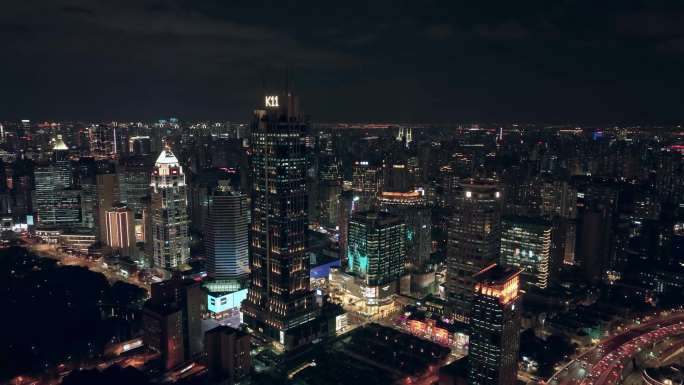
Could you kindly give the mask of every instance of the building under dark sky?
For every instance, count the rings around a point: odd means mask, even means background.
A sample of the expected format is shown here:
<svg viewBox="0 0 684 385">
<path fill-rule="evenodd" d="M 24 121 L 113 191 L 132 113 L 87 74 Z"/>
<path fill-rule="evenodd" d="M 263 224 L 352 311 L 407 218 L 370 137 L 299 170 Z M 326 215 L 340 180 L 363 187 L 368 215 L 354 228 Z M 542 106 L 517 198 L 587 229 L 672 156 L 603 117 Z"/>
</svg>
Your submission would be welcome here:
<svg viewBox="0 0 684 385">
<path fill-rule="evenodd" d="M 248 120 L 247 113 L 263 93 L 258 85 L 283 86 L 288 71 L 300 95 L 306 95 L 306 110 L 319 121 L 519 121 L 620 123 L 625 122 L 679 122 L 684 81 L 681 70 L 684 60 L 684 3 L 676 0 L 529 2 L 428 0 L 399 3 L 387 0 L 369 2 L 257 1 L 247 4 L 221 1 L 151 0 L 117 2 L 74 0 L 8 2 L 0 15 L 0 45 L 4 56 L 0 68 L 0 119 L 64 120 L 155 119 L 175 116 L 185 119 Z"/>
<path fill-rule="evenodd" d="M 306 175 L 305 137 L 309 129 L 309 124 L 299 110 L 297 98 L 292 94 L 267 96 L 263 107 L 256 110 L 252 126 L 252 229 L 251 234 L 250 281 L 247 299 L 242 305 L 245 323 L 268 338 L 277 341 L 287 349 L 296 347 L 307 340 L 301 332 L 303 325 L 313 320 L 319 313 L 314 300 L 314 293 L 310 287 L 310 260 L 306 253 L 307 240 L 305 231 L 308 225 Z"/>
</svg>

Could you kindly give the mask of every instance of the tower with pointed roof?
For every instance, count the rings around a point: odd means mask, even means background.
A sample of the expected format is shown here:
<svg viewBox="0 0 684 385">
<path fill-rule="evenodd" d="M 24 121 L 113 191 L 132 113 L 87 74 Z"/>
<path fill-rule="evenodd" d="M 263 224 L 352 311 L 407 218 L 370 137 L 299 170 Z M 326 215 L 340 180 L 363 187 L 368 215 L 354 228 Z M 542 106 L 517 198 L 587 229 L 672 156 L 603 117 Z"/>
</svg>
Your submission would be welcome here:
<svg viewBox="0 0 684 385">
<path fill-rule="evenodd" d="M 151 179 L 151 204 L 152 262 L 154 267 L 170 270 L 182 268 L 187 262 L 190 256 L 188 227 L 187 200 L 187 188 L 183 168 L 176 157 L 169 148 L 165 148 L 160 154 L 156 160 Z"/>
</svg>

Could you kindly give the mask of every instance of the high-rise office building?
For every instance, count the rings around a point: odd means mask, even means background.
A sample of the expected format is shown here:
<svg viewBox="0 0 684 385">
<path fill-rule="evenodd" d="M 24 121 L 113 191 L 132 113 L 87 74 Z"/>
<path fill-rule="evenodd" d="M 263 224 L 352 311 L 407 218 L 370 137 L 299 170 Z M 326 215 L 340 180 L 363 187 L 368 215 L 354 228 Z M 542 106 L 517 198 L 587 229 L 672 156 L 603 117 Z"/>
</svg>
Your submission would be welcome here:
<svg viewBox="0 0 684 385">
<path fill-rule="evenodd" d="M 203 339 L 201 321 L 203 305 L 202 304 L 206 301 L 200 283 L 190 279 L 184 279 L 179 271 L 175 271 L 171 279 L 164 281 L 152 284 L 151 288 L 150 299 L 147 304 L 151 309 L 161 309 L 167 307 L 176 307 L 181 312 L 181 321 L 182 351 L 183 357 L 187 360 L 202 352 L 203 348 Z"/>
<path fill-rule="evenodd" d="M 337 224 L 339 214 L 340 200 L 340 195 L 342 190 L 341 166 L 335 158 L 329 157 L 320 160 L 318 182 L 318 200 L 317 204 L 320 217 L 320 224 L 328 228 L 334 228 Z"/>
<path fill-rule="evenodd" d="M 251 339 L 250 335 L 242 331 L 225 326 L 219 326 L 210 330 L 205 333 L 205 349 L 207 353 L 207 360 L 210 378 L 214 380 L 227 380 L 227 384 L 232 384 L 242 379 L 250 373 L 251 367 L 251 359 L 250 355 L 251 345 Z"/>
<path fill-rule="evenodd" d="M 105 210 L 106 222 L 106 242 L 112 249 L 120 251 L 124 256 L 130 256 L 134 253 L 136 244 L 133 211 L 124 204 L 119 203 L 110 208 Z"/>
<path fill-rule="evenodd" d="M 472 385 L 515 385 L 517 381 L 517 370 L 520 335 L 521 311 L 521 297 L 519 293 L 520 279 L 518 270 L 514 268 L 506 268 L 492 264 L 473 276 L 475 283 L 472 304 L 469 343 L 469 370 L 468 383 Z"/>
<path fill-rule="evenodd" d="M 205 222 L 205 248 L 207 261 L 206 266 L 209 279 L 204 281 L 203 285 L 207 292 L 207 307 L 210 312 L 217 314 L 233 311 L 240 308 L 240 304 L 247 296 L 247 283 L 249 276 L 249 234 L 250 212 L 246 195 L 232 189 L 229 180 L 218 180 L 219 184 L 208 197 L 207 218 Z"/>
<path fill-rule="evenodd" d="M 413 129 L 409 127 L 399 127 L 399 129 L 398 133 L 396 137 L 396 140 L 403 143 L 408 148 L 410 144 L 413 140 Z"/>
<path fill-rule="evenodd" d="M 339 213 L 337 221 L 339 252 L 342 266 L 346 266 L 347 262 L 348 229 L 349 221 L 354 210 L 355 199 L 353 191 L 343 191 L 340 195 L 339 199 L 340 203 L 339 208 Z"/>
<path fill-rule="evenodd" d="M 368 161 L 355 161 L 352 170 L 352 189 L 358 198 L 356 204 L 360 210 L 367 210 L 371 208 L 375 205 L 378 193 L 382 190 L 383 182 L 382 167 L 374 164 Z"/>
<path fill-rule="evenodd" d="M 576 245 L 576 256 L 575 263 L 580 265 L 580 270 L 587 281 L 594 282 L 599 282 L 606 275 L 606 270 L 609 266 L 609 259 L 612 253 L 613 241 L 614 236 L 612 223 L 613 219 L 611 211 L 606 208 L 600 208 L 592 209 L 586 208 L 581 211 L 578 222 Z"/>
<path fill-rule="evenodd" d="M 150 191 L 151 171 L 153 168 L 152 158 L 143 156 L 136 156 L 123 159 L 120 166 L 117 171 L 118 175 L 120 195 L 121 202 L 127 204 L 134 212 L 135 216 L 140 216 L 149 202 Z"/>
<path fill-rule="evenodd" d="M 80 157 L 76 164 L 75 183 L 81 194 L 81 216 L 82 222 L 81 227 L 96 235 L 98 230 L 97 227 L 97 200 L 96 163 L 93 158 L 85 157 Z"/>
<path fill-rule="evenodd" d="M 498 261 L 500 249 L 501 193 L 497 185 L 490 181 L 482 181 L 466 180 L 454 194 L 453 211 L 449 226 L 446 291 L 449 304 L 457 320 L 465 323 L 469 322 L 468 318 L 473 286 L 473 275 L 491 263 Z"/>
<path fill-rule="evenodd" d="M 382 212 L 372 211 L 355 213 L 350 220 L 348 232 L 347 263 L 347 271 L 362 280 L 364 284 L 367 302 L 370 304 L 374 304 L 388 297 L 396 291 L 396 285 L 404 272 L 406 260 L 406 227 L 401 217 Z M 395 290 L 390 290 L 385 287 L 395 285 Z"/>
<path fill-rule="evenodd" d="M 97 210 L 97 220 L 99 232 L 99 237 L 102 242 L 106 242 L 107 238 L 107 222 L 106 210 L 110 209 L 116 203 L 120 201 L 119 186 L 118 177 L 116 173 L 108 172 L 106 173 L 98 173 L 96 177 L 96 192 L 97 198 L 96 202 Z"/>
<path fill-rule="evenodd" d="M 379 201 L 380 209 L 387 212 L 402 217 L 406 225 L 407 256 L 413 267 L 419 269 L 423 269 L 428 264 L 431 252 L 431 213 L 428 207 L 427 200 L 423 190 L 411 190 L 402 192 L 393 192 L 385 191 L 379 195 Z"/>
<path fill-rule="evenodd" d="M 148 155 L 151 153 L 151 140 L 149 136 L 131 136 L 128 140 L 128 153 L 135 156 Z"/>
<path fill-rule="evenodd" d="M 522 279 L 524 287 L 534 286 L 544 290 L 548 286 L 549 278 L 551 235 L 552 230 L 550 223 L 539 218 L 512 216 L 502 218 L 500 264 L 504 266 L 516 267 L 522 270 Z"/>
<path fill-rule="evenodd" d="M 164 149 L 156 160 L 152 175 L 151 185 L 151 230 L 153 262 L 155 267 L 165 269 L 177 269 L 187 263 L 190 254 L 189 245 L 187 201 L 187 189 L 183 168 L 176 157 L 169 149 Z"/>
<path fill-rule="evenodd" d="M 309 283 L 310 261 L 306 254 L 307 204 L 308 195 L 306 179 L 307 163 L 305 149 L 309 123 L 300 112 L 297 99 L 293 94 L 266 96 L 264 107 L 255 110 L 251 129 L 252 163 L 252 220 L 250 268 L 251 272 L 248 294 L 242 309 L 245 322 L 253 329 L 276 341 L 288 349 L 306 342 L 305 325 L 316 318 L 319 312 Z"/>
<path fill-rule="evenodd" d="M 146 217 L 149 216 L 150 192 L 151 172 L 153 165 L 154 159 L 148 156 L 135 156 L 123 159 L 117 171 L 119 183 L 120 196 L 120 200 L 133 210 L 134 218 L 136 241 L 141 242 L 146 242 Z"/>
<path fill-rule="evenodd" d="M 432 250 L 432 214 L 427 202 L 425 194 L 422 189 L 400 192 L 384 191 L 379 196 L 380 209 L 401 217 L 406 226 L 406 241 L 407 268 L 410 273 L 410 291 L 419 297 L 434 290 L 436 274 L 430 263 L 430 258 Z"/>
<path fill-rule="evenodd" d="M 68 148 L 59 135 L 53 145 L 53 157 L 50 164 L 36 167 L 34 172 L 35 180 L 34 207 L 37 217 L 37 225 L 42 228 L 57 228 L 61 229 L 81 226 L 82 221 L 81 212 L 81 201 L 80 190 L 74 188 L 73 181 L 73 171 L 68 154 Z"/>
<path fill-rule="evenodd" d="M 410 183 L 408 169 L 406 162 L 403 161 L 389 162 L 383 165 L 383 186 L 382 190 L 388 192 L 405 192 L 409 190 Z"/>
<path fill-rule="evenodd" d="M 207 273 L 210 278 L 217 280 L 225 280 L 229 279 L 240 280 L 246 277 L 249 273 L 249 230 L 250 214 L 246 195 L 233 190 L 229 185 L 219 185 L 214 192 L 210 200 L 205 242 L 207 263 Z"/>
</svg>

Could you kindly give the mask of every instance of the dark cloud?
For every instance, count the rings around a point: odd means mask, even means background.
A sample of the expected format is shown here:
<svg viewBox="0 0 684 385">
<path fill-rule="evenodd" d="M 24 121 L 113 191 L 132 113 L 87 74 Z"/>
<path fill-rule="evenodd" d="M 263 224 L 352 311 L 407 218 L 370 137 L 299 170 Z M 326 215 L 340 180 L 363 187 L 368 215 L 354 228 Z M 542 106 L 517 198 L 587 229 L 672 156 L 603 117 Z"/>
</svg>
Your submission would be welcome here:
<svg viewBox="0 0 684 385">
<path fill-rule="evenodd" d="M 284 77 L 293 78 L 307 110 L 317 120 L 408 120 L 431 121 L 489 120 L 599 121 L 644 120 L 670 121 L 681 119 L 681 102 L 684 95 L 684 34 L 681 27 L 684 4 L 676 1 L 601 2 L 582 0 L 567 2 L 532 1 L 523 3 L 489 0 L 481 3 L 458 0 L 326 2 L 307 0 L 292 2 L 257 0 L 245 2 L 178 0 L 24 0 L 6 3 L 0 13 L 0 46 L 3 54 L 0 63 L 0 120 L 26 117 L 36 119 L 150 119 L 172 115 L 193 119 L 247 119 L 265 84 L 284 84 Z"/>
<path fill-rule="evenodd" d="M 680 54 L 684 53 L 684 37 L 679 37 L 681 38 L 677 38 L 660 42 L 657 46 L 657 50 L 660 52 L 672 54 Z"/>
<path fill-rule="evenodd" d="M 684 35 L 684 31 L 681 26 L 684 25 L 684 12 L 675 12 L 655 11 L 647 10 L 649 11 L 631 12 L 620 15 L 617 19 L 617 26 L 619 32 L 629 37 L 665 39 Z"/>
<path fill-rule="evenodd" d="M 523 26 L 520 22 L 513 20 L 509 20 L 500 24 L 488 25 L 479 25 L 475 30 L 476 34 L 487 39 L 505 41 L 524 39 L 530 35 L 530 31 Z"/>
<path fill-rule="evenodd" d="M 94 11 L 91 9 L 78 6 L 65 5 L 60 8 L 64 13 L 76 14 L 87 15 L 93 15 Z"/>
<path fill-rule="evenodd" d="M 432 39 L 439 40 L 446 39 L 450 38 L 454 36 L 455 32 L 453 27 L 447 24 L 441 24 L 429 27 L 425 31 L 426 36 Z"/>
</svg>

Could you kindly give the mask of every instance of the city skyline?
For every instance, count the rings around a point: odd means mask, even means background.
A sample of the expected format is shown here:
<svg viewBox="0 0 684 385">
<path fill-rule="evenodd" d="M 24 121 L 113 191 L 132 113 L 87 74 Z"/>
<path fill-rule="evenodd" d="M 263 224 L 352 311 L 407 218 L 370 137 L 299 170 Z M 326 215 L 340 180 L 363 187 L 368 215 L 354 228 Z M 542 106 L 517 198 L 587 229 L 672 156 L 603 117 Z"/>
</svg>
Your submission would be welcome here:
<svg viewBox="0 0 684 385">
<path fill-rule="evenodd" d="M 525 2 L 440 0 L 340 2 L 256 0 L 245 4 L 218 0 L 25 0 L 6 4 L 0 13 L 0 252 L 0 385 L 641 385 L 684 384 L 684 115 L 684 3 L 679 0 Z"/>
</svg>

